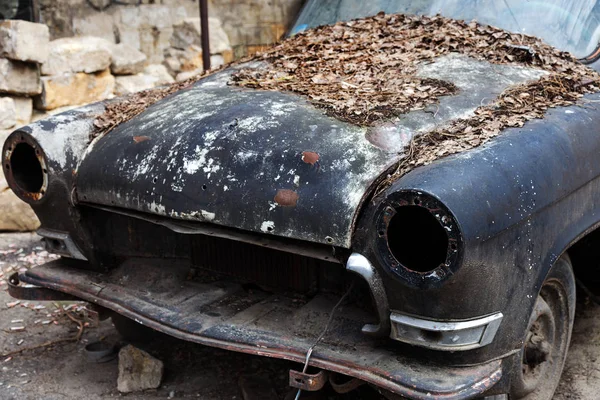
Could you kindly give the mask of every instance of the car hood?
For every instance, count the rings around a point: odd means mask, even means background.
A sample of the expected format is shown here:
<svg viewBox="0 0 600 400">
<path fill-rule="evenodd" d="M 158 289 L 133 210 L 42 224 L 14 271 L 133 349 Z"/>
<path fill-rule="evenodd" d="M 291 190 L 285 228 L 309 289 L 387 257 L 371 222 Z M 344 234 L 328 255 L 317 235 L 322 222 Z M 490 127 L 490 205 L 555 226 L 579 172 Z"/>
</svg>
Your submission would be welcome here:
<svg viewBox="0 0 600 400">
<path fill-rule="evenodd" d="M 458 55 L 449 55 L 420 68 L 419 75 L 453 82 L 460 90 L 456 95 L 442 98 L 439 104 L 369 128 L 352 125 L 326 115 L 303 97 L 290 93 L 247 89 L 228 85 L 233 69 L 222 71 L 162 100 L 91 144 L 78 166 L 76 181 L 78 201 L 154 214 L 181 220 L 201 221 L 239 229 L 349 248 L 354 224 L 362 201 L 366 199 L 378 178 L 401 159 L 404 147 L 414 135 L 455 119 L 468 116 L 485 101 L 490 101 L 511 85 L 539 78 L 544 72 L 519 66 L 495 65 Z M 244 67 L 267 68 L 265 64 L 254 63 Z"/>
</svg>

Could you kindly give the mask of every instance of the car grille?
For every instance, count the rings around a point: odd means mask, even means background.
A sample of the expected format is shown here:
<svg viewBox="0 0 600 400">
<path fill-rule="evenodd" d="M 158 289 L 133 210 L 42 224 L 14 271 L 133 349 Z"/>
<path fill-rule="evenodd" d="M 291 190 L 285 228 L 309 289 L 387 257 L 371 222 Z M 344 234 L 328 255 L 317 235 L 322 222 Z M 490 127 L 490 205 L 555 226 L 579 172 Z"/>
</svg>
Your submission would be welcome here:
<svg viewBox="0 0 600 400">
<path fill-rule="evenodd" d="M 341 264 L 233 240 L 199 234 L 180 234 L 162 226 L 141 219 L 92 208 L 86 208 L 82 218 L 93 243 L 95 256 L 106 265 L 116 265 L 129 257 L 141 257 L 171 259 L 179 259 L 190 264 L 190 277 L 200 280 L 228 279 L 247 284 L 257 285 L 262 289 L 274 292 L 296 292 L 303 295 L 312 295 L 318 292 L 341 293 L 351 277 Z"/>
</svg>

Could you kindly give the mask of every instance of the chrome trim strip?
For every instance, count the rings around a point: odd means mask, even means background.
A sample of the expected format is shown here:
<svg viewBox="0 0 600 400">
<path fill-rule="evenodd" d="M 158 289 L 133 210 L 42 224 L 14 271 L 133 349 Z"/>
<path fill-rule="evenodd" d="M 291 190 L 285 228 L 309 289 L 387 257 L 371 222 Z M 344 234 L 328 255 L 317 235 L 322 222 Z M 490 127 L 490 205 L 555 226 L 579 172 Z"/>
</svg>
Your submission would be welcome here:
<svg viewBox="0 0 600 400">
<path fill-rule="evenodd" d="M 376 307 L 379 320 L 379 324 L 367 324 L 362 327 L 362 332 L 368 335 L 386 337 L 390 334 L 391 327 L 389 318 L 390 312 L 388 300 L 382 280 L 375 268 L 366 257 L 358 253 L 353 253 L 349 258 L 346 265 L 346 269 L 361 276 L 367 283 L 370 289 Z"/>
<path fill-rule="evenodd" d="M 461 321 L 440 321 L 423 319 L 398 313 L 392 312 L 391 316 L 392 328 L 391 338 L 403 342 L 437 350 L 458 351 L 475 349 L 492 343 L 503 318 L 503 313 L 497 313 L 476 319 Z M 426 333 L 425 338 L 414 337 L 416 332 Z"/>
</svg>

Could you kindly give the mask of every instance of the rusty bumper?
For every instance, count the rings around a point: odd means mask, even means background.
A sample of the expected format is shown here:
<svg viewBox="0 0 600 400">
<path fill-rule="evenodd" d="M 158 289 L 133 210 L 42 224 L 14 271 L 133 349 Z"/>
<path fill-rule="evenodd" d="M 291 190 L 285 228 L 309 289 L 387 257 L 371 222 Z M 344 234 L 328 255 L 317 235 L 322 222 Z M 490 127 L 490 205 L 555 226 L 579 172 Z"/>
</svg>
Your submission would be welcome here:
<svg viewBox="0 0 600 400">
<path fill-rule="evenodd" d="M 154 329 L 181 339 L 219 348 L 251 354 L 303 362 L 307 351 L 326 323 L 332 306 L 337 300 L 336 296 L 318 295 L 307 301 L 269 293 L 237 283 L 192 276 L 188 268 L 168 260 L 130 259 L 106 274 L 82 270 L 60 259 L 32 269 L 13 278 L 9 290 L 12 296 L 49 300 L 53 295 L 81 299 L 112 310 Z M 407 355 L 404 347 L 390 341 L 370 338 L 361 333 L 361 327 L 372 318 L 369 313 L 348 303 L 337 311 L 328 333 L 315 349 L 310 361 L 312 366 L 354 377 L 403 396 L 415 399 L 467 399 L 481 396 L 502 378 L 502 361 L 498 360 L 472 367 L 444 367 Z M 37 287 L 24 287 L 23 283 Z"/>
</svg>

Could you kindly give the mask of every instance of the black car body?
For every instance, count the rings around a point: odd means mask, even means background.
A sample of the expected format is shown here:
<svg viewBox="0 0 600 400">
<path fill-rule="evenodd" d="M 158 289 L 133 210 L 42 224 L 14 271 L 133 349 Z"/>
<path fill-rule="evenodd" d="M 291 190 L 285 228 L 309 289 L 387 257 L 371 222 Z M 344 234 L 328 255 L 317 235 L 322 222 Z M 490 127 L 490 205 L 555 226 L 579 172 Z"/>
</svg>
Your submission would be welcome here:
<svg viewBox="0 0 600 400">
<path fill-rule="evenodd" d="M 380 181 L 392 172 L 413 134 L 466 115 L 510 86 L 538 79 L 547 72 L 523 66 L 494 64 L 453 53 L 421 67 L 419 75 L 453 82 L 460 90 L 456 95 L 442 97 L 434 110 L 411 111 L 397 125 L 406 136 L 393 136 L 384 128 L 363 128 L 327 115 L 297 94 L 246 89 L 227 85 L 238 66 L 221 71 L 150 106 L 145 112 L 89 143 L 102 104 L 91 105 L 22 127 L 9 137 L 3 149 L 4 172 L 15 193 L 30 203 L 39 217 L 49 249 L 65 257 L 12 278 L 11 294 L 23 298 L 55 298 L 62 295 L 87 301 L 174 336 L 199 343 L 237 351 L 304 362 L 316 338 L 327 325 L 328 332 L 309 358 L 312 366 L 358 378 L 390 392 L 417 399 L 462 399 L 513 392 L 514 371 L 522 368 L 524 344 L 538 296 L 554 265 L 568 250 L 577 270 L 590 257 L 600 217 L 600 153 L 598 94 L 588 94 L 579 105 L 550 109 L 543 119 L 532 120 L 520 128 L 508 129 L 487 144 L 421 167 L 381 188 Z M 328 321 L 332 308 L 351 282 L 355 283 L 348 302 Z M 572 321 L 573 301 L 570 297 L 564 321 Z M 309 13 L 319 2 L 310 2 L 303 13 Z M 19 286 L 20 280 L 37 287 Z"/>
</svg>

